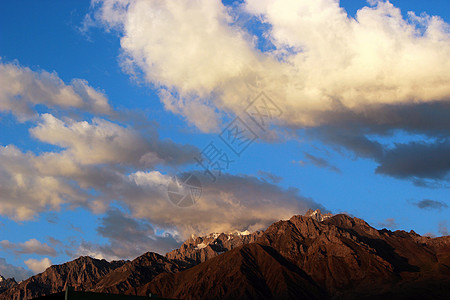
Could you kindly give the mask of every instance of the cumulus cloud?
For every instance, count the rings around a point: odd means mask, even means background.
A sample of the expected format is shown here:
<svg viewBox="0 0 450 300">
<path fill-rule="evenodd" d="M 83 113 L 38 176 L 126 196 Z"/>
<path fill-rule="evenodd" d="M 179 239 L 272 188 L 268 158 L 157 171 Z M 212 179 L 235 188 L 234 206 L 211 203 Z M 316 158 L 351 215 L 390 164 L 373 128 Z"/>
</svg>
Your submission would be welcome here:
<svg viewBox="0 0 450 300">
<path fill-rule="evenodd" d="M 112 110 L 105 95 L 101 92 L 90 86 L 86 80 L 80 79 L 73 79 L 70 84 L 64 83 L 55 72 L 51 73 L 44 71 L 33 71 L 27 67 L 23 67 L 14 63 L 4 63 L 0 61 L 0 102 L 0 112 L 9 112 L 15 115 L 19 120 L 24 121 L 37 116 L 34 107 L 40 103 L 50 108 L 57 107 L 66 109 L 71 108 L 75 108 L 94 113 L 103 114 L 111 114 Z"/>
<path fill-rule="evenodd" d="M 182 164 L 192 161 L 197 149 L 190 145 L 179 145 L 169 140 L 159 140 L 156 130 L 150 131 L 151 135 L 147 136 L 132 128 L 127 128 L 103 119 L 94 118 L 92 123 L 85 121 L 78 122 L 70 119 L 66 121 L 61 120 L 50 114 L 43 114 L 41 117 L 41 122 L 35 127 L 30 130 L 31 134 L 39 140 L 50 144 L 59 146 L 66 149 L 62 154 L 72 158 L 77 162 L 84 165 L 89 165 L 113 163 L 138 166 L 153 167 L 158 164 Z"/>
<path fill-rule="evenodd" d="M 0 147 L 0 188 L 2 196 L 0 213 L 18 220 L 27 220 L 44 210 L 59 210 L 63 204 L 87 207 L 97 213 L 105 212 L 111 202 L 118 201 L 130 209 L 130 216 L 120 216 L 111 212 L 103 219 L 105 229 L 112 224 L 110 220 L 116 219 L 131 228 L 133 226 L 140 234 L 151 233 L 152 228 L 141 220 L 134 224 L 130 217 L 147 220 L 157 228 L 171 233 L 171 236 L 159 237 L 155 235 L 143 240 L 138 249 L 152 247 L 159 251 L 164 251 L 179 241 L 193 234 L 205 234 L 213 231 L 252 230 L 262 229 L 275 221 L 288 218 L 294 214 L 302 213 L 309 208 L 323 208 L 312 200 L 299 195 L 299 191 L 295 189 L 283 189 L 268 181 L 254 177 L 223 174 L 218 182 L 213 184 L 206 178 L 201 199 L 192 208 L 180 208 L 173 205 L 168 198 L 166 189 L 171 176 L 155 171 L 132 171 L 131 175 L 125 165 L 138 166 L 142 156 L 149 152 L 165 161 L 181 162 L 192 154 L 191 148 L 181 149 L 175 144 L 166 144 L 156 141 L 156 146 L 149 144 L 133 130 L 106 121 L 78 122 L 68 119 L 64 121 L 47 114 L 42 117 L 42 122 L 30 131 L 36 138 L 64 148 L 59 152 L 45 152 L 38 155 L 23 152 L 13 146 Z M 124 240 L 124 248 L 118 247 L 113 252 L 85 245 L 84 250 L 93 253 L 114 256 L 124 255 L 133 246 L 131 241 Z M 110 235 L 106 236 L 113 246 L 122 237 Z M 152 239 L 159 240 L 164 247 L 156 249 Z M 162 151 L 171 147 L 173 151 Z M 95 195 L 90 194 L 93 188 Z"/>
<path fill-rule="evenodd" d="M 214 109 L 205 103 L 216 101 L 211 94 L 219 85 L 229 85 L 231 81 L 249 71 L 247 65 L 256 59 L 250 42 L 252 38 L 238 27 L 228 25 L 233 21 L 220 1 L 202 1 L 95 1 L 97 10 L 95 14 L 97 19 L 109 28 L 117 28 L 123 32 L 121 43 L 124 54 L 123 65 L 128 70 L 138 69 L 143 72 L 146 80 L 161 87 L 161 98 L 167 109 L 183 116 L 203 130 L 207 131 L 218 128 Z"/>
<path fill-rule="evenodd" d="M 121 36 L 122 62 L 125 70 L 159 88 L 161 100 L 169 111 L 180 114 L 203 131 L 219 130 L 221 111 L 240 113 L 256 94 L 256 90 L 264 89 L 284 112 L 278 122 L 290 128 L 308 128 L 311 135 L 352 151 L 358 156 L 374 159 L 380 163 L 377 173 L 419 181 L 425 179 L 446 180 L 449 169 L 448 164 L 427 164 L 413 159 L 419 150 L 429 161 L 436 151 L 444 152 L 446 143 L 438 142 L 421 148 L 417 145 L 399 145 L 394 150 L 380 143 L 375 136 L 390 136 L 401 130 L 409 134 L 421 133 L 432 139 L 447 137 L 450 129 L 448 117 L 450 110 L 450 26 L 439 17 L 408 12 L 406 19 L 399 9 L 387 1 L 371 1 L 369 6 L 359 9 L 354 17 L 349 17 L 337 0 L 301 1 L 281 0 L 247 0 L 241 5 L 225 6 L 219 1 L 200 0 L 194 1 L 159 1 L 95 0 L 93 7 L 95 20 L 107 28 L 117 30 Z M 261 37 L 252 36 L 241 22 L 242 18 L 267 24 Z M 273 46 L 263 50 L 257 48 L 258 39 L 264 39 Z M 406 154 L 400 166 L 393 158 Z"/>
<path fill-rule="evenodd" d="M 127 67 L 138 67 L 148 81 L 175 95 L 182 96 L 178 101 L 172 99 L 168 105 L 170 110 L 179 112 L 201 128 L 208 127 L 185 110 L 189 105 L 213 107 L 241 112 L 242 104 L 252 93 L 247 87 L 256 77 L 286 111 L 282 118 L 287 124 L 299 126 L 315 126 L 328 122 L 320 115 L 334 110 L 336 102 L 355 112 L 363 112 L 368 105 L 385 104 L 416 103 L 448 99 L 450 94 L 449 75 L 450 64 L 448 57 L 450 52 L 449 25 L 438 17 L 409 15 L 409 19 L 404 19 L 400 11 L 389 2 L 376 2 L 375 6 L 360 8 L 354 19 L 347 16 L 336 0 L 306 1 L 263 1 L 249 0 L 241 7 L 235 8 L 239 14 L 246 13 L 270 25 L 264 35 L 275 46 L 275 50 L 262 52 L 255 48 L 254 38 L 234 21 L 232 12 L 219 1 L 142 1 L 107 0 L 94 2 L 96 18 L 108 28 L 116 28 L 122 35 L 121 44 L 125 57 L 123 62 Z"/>
<path fill-rule="evenodd" d="M 37 157 L 31 153 L 25 153 L 12 145 L 4 147 L 0 145 L 0 191 L 1 197 L 0 214 L 8 216 L 16 220 L 28 220 L 33 218 L 36 213 L 46 210 L 58 210 L 62 204 L 67 202 L 76 203 L 80 203 L 84 202 L 86 198 L 86 194 L 63 177 L 48 175 L 42 173 L 36 165 Z"/>
<path fill-rule="evenodd" d="M 97 244 L 90 242 L 82 242 L 77 249 L 76 255 L 90 255 L 95 257 L 108 259 L 131 258 L 146 251 L 155 251 L 163 254 L 168 251 L 178 247 L 180 243 L 193 234 L 200 235 L 216 232 L 231 232 L 235 230 L 247 230 L 252 231 L 264 229 L 272 223 L 281 219 L 287 219 L 296 214 L 304 214 L 308 208 L 326 210 L 323 206 L 306 197 L 302 197 L 296 188 L 284 189 L 266 180 L 251 176 L 222 174 L 215 183 L 211 182 L 210 178 L 199 172 L 193 172 L 202 182 L 202 195 L 195 204 L 189 207 L 177 207 L 169 200 L 167 192 L 170 175 L 166 175 L 156 171 L 143 172 L 138 171 L 129 175 L 122 181 L 111 186 L 104 198 L 118 200 L 129 209 L 131 213 L 125 213 L 117 209 L 110 209 L 100 220 L 100 225 L 97 230 L 99 234 L 110 241 L 106 244 Z M 154 233 L 158 230 L 165 233 L 161 235 Z"/>
<path fill-rule="evenodd" d="M 286 60 L 297 67 L 297 73 L 292 76 L 292 80 L 304 79 L 301 85 L 292 87 L 286 94 L 290 92 L 298 98 L 294 100 L 286 96 L 286 100 L 293 110 L 287 109 L 290 122 L 309 124 L 326 123 L 323 119 L 305 119 L 301 117 L 302 110 L 333 110 L 334 101 L 355 112 L 362 112 L 368 105 L 379 104 L 394 104 L 440 100 L 448 100 L 450 86 L 441 79 L 446 77 L 450 66 L 447 59 L 450 51 L 450 42 L 448 32 L 448 24 L 438 17 L 418 17 L 411 13 L 409 19 L 404 19 L 398 9 L 388 2 L 374 1 L 375 6 L 361 8 L 356 14 L 355 19 L 349 18 L 336 0 L 304 1 L 260 1 L 250 0 L 245 3 L 247 11 L 260 17 L 271 26 L 269 30 L 269 38 L 276 47 L 281 50 L 294 49 Z M 422 80 L 426 80 L 425 84 L 418 87 L 416 83 Z M 318 115 L 313 113 L 313 118 Z"/>
<path fill-rule="evenodd" d="M 109 189 L 109 185 L 122 182 L 126 177 L 124 173 L 127 167 L 141 168 L 154 168 L 157 164 L 172 165 L 178 165 L 189 163 L 198 151 L 194 146 L 177 144 L 170 140 L 161 140 L 155 129 L 148 129 L 149 134 L 145 134 L 135 129 L 119 125 L 103 119 L 96 118 L 90 123 L 86 121 L 76 121 L 67 118 L 63 120 L 57 118 L 50 114 L 43 114 L 41 118 L 39 124 L 29 130 L 33 136 L 43 142 L 64 148 L 58 152 L 44 152 L 37 155 L 30 152 L 23 152 L 13 145 L 0 146 L 0 190 L 1 196 L 0 214 L 9 216 L 17 220 L 30 220 L 38 213 L 45 210 L 58 210 L 64 204 L 88 206 L 95 210 L 103 211 L 107 206 L 107 202 L 101 196 Z M 90 195 L 90 189 L 95 189 L 101 195 L 96 199 Z"/>
<path fill-rule="evenodd" d="M 438 17 L 410 13 L 407 19 L 391 3 L 374 1 L 374 5 L 360 9 L 351 19 L 335 0 L 299 1 L 279 0 L 247 1 L 242 5 L 226 7 L 220 1 L 200 0 L 189 1 L 93 0 L 94 18 L 109 30 L 117 30 L 121 36 L 122 67 L 133 76 L 141 76 L 156 88 L 166 109 L 183 116 L 204 132 L 218 130 L 222 111 L 240 113 L 259 90 L 264 89 L 283 111 L 279 124 L 295 129 L 305 128 L 311 136 L 350 150 L 358 156 L 370 158 L 379 163 L 378 173 L 401 178 L 446 180 L 450 168 L 447 159 L 450 104 L 450 51 L 449 26 Z M 0 147 L 0 214 L 26 221 L 42 210 L 58 210 L 62 204 L 85 205 L 96 211 L 105 211 L 110 201 L 119 200 L 130 208 L 131 214 L 119 216 L 111 212 L 102 220 L 104 229 L 111 225 L 109 220 L 116 219 L 126 225 L 136 226 L 138 233 L 151 235 L 149 224 L 140 221 L 132 222 L 130 216 L 148 220 L 157 228 L 172 229 L 181 236 L 239 229 L 261 229 L 273 222 L 320 206 L 293 189 L 283 189 L 269 182 L 252 177 L 224 174 L 217 184 L 204 184 L 202 197 L 195 206 L 183 209 L 174 206 L 167 200 L 167 184 L 171 177 L 156 171 L 143 170 L 161 164 L 181 164 L 190 162 L 196 149 L 161 140 L 152 129 L 144 135 L 139 131 L 99 118 L 81 122 L 44 113 L 30 133 L 39 141 L 61 147 L 61 152 L 25 153 L 13 146 Z M 0 111 L 11 112 L 23 121 L 36 115 L 32 109 L 36 104 L 79 109 L 105 114 L 111 111 L 104 95 L 79 78 L 66 85 L 55 73 L 38 72 L 13 64 L 0 64 Z M 263 50 L 258 49 L 256 38 L 235 20 L 237 15 L 268 24 L 262 38 L 274 46 Z M 398 130 L 426 135 L 427 141 L 398 144 L 387 146 L 372 136 L 390 136 Z M 325 159 L 310 155 L 306 159 L 319 166 L 333 168 Z M 106 236 L 113 243 L 122 236 Z M 90 193 L 91 188 L 97 192 L 94 198 Z"/>
<path fill-rule="evenodd" d="M 50 266 L 53 264 L 49 258 L 44 258 L 40 260 L 36 259 L 29 259 L 23 262 L 28 266 L 29 270 L 30 268 L 36 275 L 36 273 L 40 273 L 44 271 Z"/>
<path fill-rule="evenodd" d="M 57 254 L 56 250 L 45 243 L 42 243 L 36 239 L 31 239 L 22 243 L 13 243 L 6 240 L 0 241 L 0 245 L 4 251 L 11 251 L 17 255 L 26 254 L 30 254 L 47 255 L 55 257 Z"/>
<path fill-rule="evenodd" d="M 28 220 L 44 210 L 58 211 L 64 203 L 70 207 L 83 206 L 89 208 L 97 213 L 104 213 L 112 201 L 119 201 L 130 209 L 132 217 L 147 220 L 156 227 L 172 233 L 175 238 L 186 238 L 193 233 L 204 234 L 213 231 L 230 231 L 238 229 L 261 229 L 275 221 L 304 211 L 309 208 L 319 208 L 318 204 L 311 200 L 300 196 L 297 190 L 291 189 L 286 190 L 264 180 L 246 176 L 223 175 L 219 183 L 213 185 L 206 183 L 203 189 L 203 196 L 194 208 L 181 209 L 173 205 L 167 198 L 167 185 L 171 176 L 155 171 L 145 171 L 161 164 L 176 166 L 191 162 L 198 151 L 194 146 L 176 144 L 169 140 L 160 140 L 156 131 L 150 128 L 144 133 L 133 128 L 123 126 L 97 117 L 90 121 L 76 121 L 69 118 L 58 118 L 50 114 L 43 114 L 37 125 L 30 129 L 31 135 L 42 142 L 63 148 L 58 151 L 36 154 L 29 152 L 25 153 L 11 145 L 0 148 L 0 191 L 2 195 L 0 213 L 17 220 Z M 153 229 L 148 224 L 138 221 L 134 225 L 127 215 L 121 217 L 111 212 L 103 221 L 111 226 L 110 220 L 115 218 L 129 227 L 134 226 L 140 234 L 149 233 Z M 155 235 L 143 241 L 140 250 L 151 244 L 151 239 L 159 239 L 168 245 L 158 250 L 162 251 L 174 243 L 173 237 L 159 237 Z M 119 247 L 108 255 L 124 255 L 132 244 L 125 241 L 128 246 L 123 249 Z M 108 236 L 112 244 L 117 242 L 118 236 Z M 85 248 L 85 250 L 107 252 L 103 249 Z"/>
<path fill-rule="evenodd" d="M 419 208 L 422 209 L 432 209 L 441 210 L 448 207 L 449 206 L 445 203 L 444 202 L 427 199 L 425 199 L 413 204 Z"/>
<path fill-rule="evenodd" d="M 15 278 L 16 281 L 20 281 L 28 278 L 32 276 L 34 274 L 28 270 L 27 270 L 21 267 L 15 266 L 8 263 L 7 262 L 5 258 L 0 258 L 0 275 L 1 275 L 6 278 Z"/>
</svg>

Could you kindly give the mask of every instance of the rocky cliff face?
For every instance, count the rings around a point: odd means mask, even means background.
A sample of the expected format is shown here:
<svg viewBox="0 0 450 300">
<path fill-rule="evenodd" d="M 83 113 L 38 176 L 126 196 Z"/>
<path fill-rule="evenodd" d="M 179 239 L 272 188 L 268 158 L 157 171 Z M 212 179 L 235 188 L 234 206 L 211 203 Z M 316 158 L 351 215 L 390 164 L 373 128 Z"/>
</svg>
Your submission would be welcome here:
<svg viewBox="0 0 450 300">
<path fill-rule="evenodd" d="M 114 293 L 122 293 L 127 292 L 132 294 L 136 294 L 136 288 L 141 286 L 151 281 L 153 278 L 162 273 L 175 273 L 185 269 L 190 265 L 182 262 L 173 261 L 156 253 L 148 252 L 137 258 L 122 265 L 122 266 L 115 269 L 108 274 L 99 279 L 89 290 L 97 292 Z"/>
<path fill-rule="evenodd" d="M 157 277 L 151 282 L 138 290 L 141 295 L 151 292 L 167 297 L 193 299 L 330 299 L 450 299 L 450 237 L 437 238 L 433 239 L 419 236 L 413 232 L 376 230 L 360 219 L 342 215 L 336 215 L 319 222 L 315 217 L 295 216 L 286 221 L 280 221 L 272 225 L 252 244 L 244 245 L 178 274 L 164 274 Z"/>
<path fill-rule="evenodd" d="M 319 208 L 313 211 L 314 210 L 308 209 L 308 210 L 305 214 L 306 217 L 308 217 L 312 218 L 317 221 L 321 222 L 327 219 L 332 217 L 334 215 L 330 213 L 322 214 Z"/>
<path fill-rule="evenodd" d="M 9 289 L 0 295 L 0 299 L 25 299 L 63 290 L 66 285 L 74 286 L 76 290 L 84 290 L 141 295 L 156 294 L 169 298 L 202 299 L 439 299 L 450 299 L 450 236 L 437 238 L 422 237 L 413 232 L 381 230 L 376 230 L 360 219 L 341 214 L 333 216 L 310 211 L 306 216 L 293 216 L 290 220 L 276 222 L 264 231 L 255 233 L 213 234 L 203 237 L 192 237 L 179 248 L 163 256 L 149 252 L 132 261 L 111 263 L 86 257 L 58 266 L 52 266 L 43 273 L 35 276 Z"/>
<path fill-rule="evenodd" d="M 4 278 L 1 274 L 0 277 L 0 293 L 1 293 L 14 286 L 18 284 L 17 283 L 14 278 Z"/>
<path fill-rule="evenodd" d="M 337 215 L 322 222 L 303 216 L 294 216 L 290 220 L 277 222 L 269 227 L 258 242 L 268 245 L 306 272 L 311 278 L 331 295 L 337 297 L 344 294 L 346 299 L 352 297 L 357 298 L 363 295 L 376 295 L 388 293 L 406 285 L 417 286 L 430 283 L 430 289 L 433 281 L 445 284 L 450 291 L 450 261 L 447 254 L 450 250 L 450 237 L 433 239 L 418 236 L 413 232 L 377 230 L 371 227 L 361 219 L 349 217 L 345 215 Z M 409 292 L 408 289 L 401 289 L 401 292 Z"/>
<path fill-rule="evenodd" d="M 177 299 L 324 299 L 325 293 L 308 275 L 294 264 L 288 261 L 271 248 L 257 243 L 251 243 L 239 247 L 187 270 L 176 274 L 162 274 L 146 285 L 138 289 L 139 295 L 155 294 Z"/>
<path fill-rule="evenodd" d="M 182 244 L 180 248 L 167 253 L 166 256 L 169 259 L 188 263 L 193 266 L 203 262 L 209 259 L 217 256 L 242 245 L 255 242 L 262 234 L 261 230 L 251 233 L 247 232 L 236 232 L 227 234 L 223 233 L 213 233 L 209 235 L 201 237 L 192 237 Z"/>
</svg>

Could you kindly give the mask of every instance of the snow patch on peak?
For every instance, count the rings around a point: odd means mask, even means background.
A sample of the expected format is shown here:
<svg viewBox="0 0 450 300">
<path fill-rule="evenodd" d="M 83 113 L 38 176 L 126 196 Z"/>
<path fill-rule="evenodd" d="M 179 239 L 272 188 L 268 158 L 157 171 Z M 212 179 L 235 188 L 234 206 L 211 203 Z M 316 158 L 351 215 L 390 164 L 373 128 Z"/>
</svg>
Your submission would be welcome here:
<svg viewBox="0 0 450 300">
<path fill-rule="evenodd" d="M 320 210 L 321 209 L 317 209 L 313 211 L 312 209 L 308 209 L 308 210 L 305 214 L 305 216 L 310 217 L 320 222 L 321 222 L 333 216 L 331 213 L 322 214 Z"/>
<path fill-rule="evenodd" d="M 248 230 L 244 230 L 246 231 L 238 232 L 238 235 L 247 236 L 245 235 L 250 235 L 251 234 Z"/>
<path fill-rule="evenodd" d="M 227 235 L 230 236 L 232 235 L 237 236 L 246 236 L 251 234 L 251 232 L 247 230 L 243 231 L 236 231 L 238 230 L 231 232 Z"/>
<path fill-rule="evenodd" d="M 197 249 L 202 249 L 208 246 L 207 245 L 207 244 L 203 242 L 199 244 L 194 248 Z"/>
<path fill-rule="evenodd" d="M 219 233 L 213 232 L 215 233 L 211 233 L 208 235 L 202 237 L 204 238 L 210 238 L 217 239 L 220 235 L 220 233 Z"/>
</svg>

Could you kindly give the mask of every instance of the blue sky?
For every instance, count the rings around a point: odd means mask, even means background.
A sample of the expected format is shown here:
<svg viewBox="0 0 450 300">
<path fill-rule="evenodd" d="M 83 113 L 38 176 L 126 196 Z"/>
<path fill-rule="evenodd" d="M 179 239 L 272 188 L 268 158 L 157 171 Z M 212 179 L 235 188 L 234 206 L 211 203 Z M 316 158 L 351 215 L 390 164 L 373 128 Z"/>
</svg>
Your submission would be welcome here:
<svg viewBox="0 0 450 300">
<path fill-rule="evenodd" d="M 191 234 L 263 228 L 276 220 L 304 212 L 309 207 L 347 213 L 363 219 L 376 228 L 399 229 L 438 236 L 449 233 L 449 159 L 450 39 L 449 35 L 450 5 L 448 1 L 394 1 L 390 2 L 340 1 L 340 10 L 335 1 L 251 1 L 197 2 L 173 1 L 168 5 L 150 1 L 126 5 L 127 1 L 12 1 L 0 3 L 0 243 L 0 274 L 21 279 L 41 271 L 49 264 L 63 263 L 80 255 L 89 255 L 105 259 L 132 258 L 146 251 L 165 252 L 175 247 Z M 173 174 L 187 170 L 196 172 L 203 185 L 203 196 L 191 207 L 179 208 L 167 199 L 167 184 Z M 241 116 L 259 137 L 238 158 L 218 137 L 236 116 Z M 245 107 L 262 91 L 283 111 L 264 132 L 245 116 Z M 212 182 L 194 159 L 212 141 L 234 161 Z"/>
</svg>

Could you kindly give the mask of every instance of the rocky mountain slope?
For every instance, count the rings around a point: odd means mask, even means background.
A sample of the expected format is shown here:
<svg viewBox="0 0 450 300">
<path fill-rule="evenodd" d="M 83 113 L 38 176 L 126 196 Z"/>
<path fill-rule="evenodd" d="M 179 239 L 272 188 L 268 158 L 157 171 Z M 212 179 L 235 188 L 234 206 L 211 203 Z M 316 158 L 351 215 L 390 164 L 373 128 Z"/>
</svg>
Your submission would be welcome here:
<svg viewBox="0 0 450 300">
<path fill-rule="evenodd" d="M 371 227 L 363 220 L 345 215 L 336 215 L 319 222 L 315 217 L 295 216 L 286 221 L 280 221 L 270 226 L 254 243 L 242 246 L 178 274 L 162 274 L 138 290 L 139 294 L 156 293 L 166 297 L 189 299 L 325 299 L 450 299 L 450 237 L 435 238 L 421 237 L 413 232 L 378 230 Z"/>
<path fill-rule="evenodd" d="M 256 242 L 256 239 L 262 235 L 262 231 L 257 231 L 252 233 L 246 232 L 236 232 L 227 234 L 223 233 L 213 233 L 209 235 L 201 237 L 193 237 L 184 242 L 179 249 L 176 249 L 166 254 L 166 257 L 169 259 L 188 263 L 192 265 L 196 265 L 216 256 L 245 244 Z"/>
<path fill-rule="evenodd" d="M 327 219 L 322 222 L 303 216 L 294 216 L 290 220 L 277 222 L 269 227 L 258 242 L 269 246 L 310 275 L 314 281 L 327 291 L 330 296 L 357 299 L 367 297 L 380 298 L 395 294 L 395 299 L 414 299 L 416 287 L 423 291 L 430 289 L 428 296 L 434 295 L 436 300 L 445 295 L 450 297 L 450 237 L 437 238 L 433 239 L 420 236 L 413 232 L 381 230 L 376 230 L 360 219 L 341 214 Z M 422 300 L 424 296 L 422 291 Z"/>
<path fill-rule="evenodd" d="M 305 214 L 306 217 L 310 217 L 317 221 L 321 222 L 333 216 L 334 215 L 330 213 L 322 214 L 320 209 L 317 209 L 313 211 L 312 209 L 308 209 L 306 213 Z"/>
<path fill-rule="evenodd" d="M 92 287 L 92 284 L 115 269 L 123 265 L 126 261 L 118 261 L 108 262 L 105 260 L 100 260 L 89 257 L 81 257 L 73 261 L 59 265 L 54 265 L 46 269 L 44 272 L 25 280 L 0 294 L 0 299 L 16 300 L 29 299 L 40 296 L 58 292 L 65 290 L 66 286 L 71 286 L 78 290 L 87 290 Z"/>
<path fill-rule="evenodd" d="M 172 251 L 163 256 L 155 253 L 149 252 L 133 260 L 128 262 L 99 279 L 96 283 L 89 287 L 89 290 L 97 292 L 138 294 L 137 288 L 142 286 L 151 281 L 153 278 L 162 273 L 168 273 L 173 274 L 187 269 L 230 250 L 245 244 L 254 242 L 263 232 L 256 232 L 252 233 L 244 232 L 237 232 L 228 234 L 220 233 L 222 234 L 214 233 L 206 236 L 198 237 L 192 237 L 182 244 L 180 248 Z"/>
<path fill-rule="evenodd" d="M 66 264 L 51 267 L 43 273 L 35 276 L 0 294 L 0 299 L 27 299 L 34 296 L 62 290 L 67 285 L 74 285 L 75 289 L 138 295 L 156 294 L 169 298 L 198 299 L 416 299 L 450 299 L 450 236 L 437 238 L 422 237 L 413 232 L 381 230 L 376 230 L 360 219 L 341 214 L 333 216 L 315 211 L 309 211 L 305 216 L 297 215 L 288 220 L 276 222 L 262 232 L 248 233 L 216 234 L 188 239 L 179 249 L 168 253 L 164 256 L 149 252 L 131 261 L 110 263 L 84 257 Z"/>
<path fill-rule="evenodd" d="M 138 294 L 145 295 L 151 293 L 177 299 L 323 299 L 327 294 L 303 271 L 294 264 L 288 261 L 271 248 L 257 243 L 250 243 L 234 249 L 222 255 L 209 260 L 185 271 L 175 274 L 166 273 L 162 274 L 146 285 L 138 289 Z"/>
<path fill-rule="evenodd" d="M 1 274 L 0 277 L 0 293 L 1 293 L 14 286 L 18 284 L 17 283 L 14 278 L 4 278 Z"/>
<path fill-rule="evenodd" d="M 186 263 L 174 261 L 155 253 L 148 252 L 131 261 L 127 262 L 121 266 L 113 270 L 106 275 L 102 277 L 89 288 L 89 291 L 109 293 L 123 293 L 127 291 L 136 294 L 136 288 L 141 286 L 151 281 L 153 278 L 162 273 L 175 273 L 188 268 L 190 265 Z"/>
</svg>

